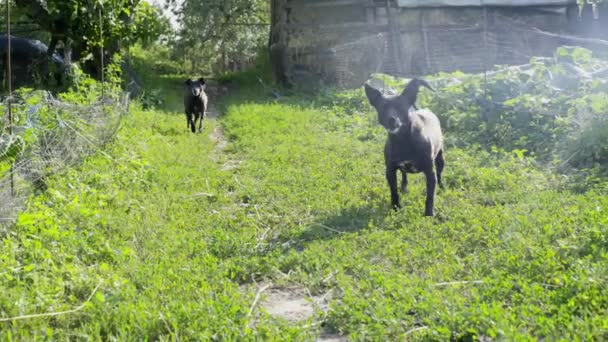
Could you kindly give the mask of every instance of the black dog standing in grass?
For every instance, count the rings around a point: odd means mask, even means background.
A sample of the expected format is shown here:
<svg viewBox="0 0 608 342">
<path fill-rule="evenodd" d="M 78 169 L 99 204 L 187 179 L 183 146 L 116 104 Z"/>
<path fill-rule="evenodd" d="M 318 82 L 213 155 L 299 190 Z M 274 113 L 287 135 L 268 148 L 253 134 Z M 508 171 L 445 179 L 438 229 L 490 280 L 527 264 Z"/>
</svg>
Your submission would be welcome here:
<svg viewBox="0 0 608 342">
<path fill-rule="evenodd" d="M 414 173 L 423 172 L 426 177 L 426 193 L 425 216 L 434 216 L 434 200 L 436 184 L 442 187 L 441 176 L 444 167 L 443 150 L 443 138 L 439 120 L 435 114 L 428 110 L 416 110 L 415 103 L 421 85 L 433 91 L 426 81 L 417 79 L 412 79 L 400 95 L 384 96 L 381 92 L 365 83 L 365 92 L 369 101 L 376 109 L 380 124 L 389 132 L 384 151 L 387 181 L 390 188 L 392 206 L 395 211 L 401 208 L 399 196 L 397 189 L 397 170 L 401 171 L 403 177 L 401 191 L 405 192 L 407 188 L 407 173 Z"/>
<path fill-rule="evenodd" d="M 192 82 L 189 78 L 185 83 L 186 86 L 184 98 L 185 114 L 186 114 L 188 129 L 189 127 L 194 134 L 196 131 L 196 121 L 200 119 L 199 124 L 199 132 L 202 132 L 203 121 L 206 113 L 208 98 L 205 92 L 205 88 L 206 86 L 204 77 Z"/>
</svg>

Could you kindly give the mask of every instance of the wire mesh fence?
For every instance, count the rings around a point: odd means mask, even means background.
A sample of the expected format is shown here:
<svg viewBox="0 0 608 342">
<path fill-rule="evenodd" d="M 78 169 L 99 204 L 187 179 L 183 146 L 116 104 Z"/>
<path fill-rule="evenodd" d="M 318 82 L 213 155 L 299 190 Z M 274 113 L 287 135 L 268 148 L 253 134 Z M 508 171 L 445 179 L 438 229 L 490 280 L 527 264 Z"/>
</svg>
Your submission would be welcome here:
<svg viewBox="0 0 608 342">
<path fill-rule="evenodd" d="M 126 94 L 118 98 L 107 97 L 88 105 L 78 105 L 61 101 L 47 92 L 33 92 L 24 96 L 11 99 L 14 118 L 13 134 L 8 134 L 8 115 L 3 115 L 0 121 L 0 227 L 12 224 L 26 204 L 26 199 L 37 191 L 45 189 L 45 179 L 51 175 L 58 173 L 76 164 L 85 158 L 97 152 L 114 137 L 120 125 L 121 118 L 127 113 L 129 98 Z M 3 110 L 7 110 L 8 98 L 4 98 L 1 105 Z"/>
<path fill-rule="evenodd" d="M 526 7 L 516 8 L 494 7 L 399 8 L 386 5 L 380 1 L 380 5 L 352 5 L 348 8 L 368 11 L 367 20 L 362 22 L 338 23 L 347 18 L 342 13 L 343 5 L 319 1 L 324 6 L 295 2 L 288 15 L 284 39 L 289 66 L 286 71 L 292 79 L 298 79 L 303 69 L 333 85 L 344 87 L 360 86 L 374 72 L 409 78 L 442 72 L 462 71 L 468 73 L 483 73 L 492 70 L 497 66 L 525 64 L 533 57 L 551 57 L 557 47 L 565 45 L 580 45 L 604 53 L 608 50 L 608 42 L 597 39 L 587 39 L 571 33 L 581 31 L 579 26 L 583 26 L 569 7 Z M 325 23 L 315 23 L 314 17 L 321 11 L 335 15 Z"/>
</svg>

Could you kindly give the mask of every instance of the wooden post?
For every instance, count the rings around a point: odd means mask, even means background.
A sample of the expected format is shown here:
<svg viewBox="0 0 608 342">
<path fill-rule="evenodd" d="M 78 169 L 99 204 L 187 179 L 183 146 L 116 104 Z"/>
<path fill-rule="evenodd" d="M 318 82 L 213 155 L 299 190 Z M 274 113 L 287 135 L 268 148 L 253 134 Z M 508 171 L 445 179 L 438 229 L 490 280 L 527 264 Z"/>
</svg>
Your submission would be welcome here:
<svg viewBox="0 0 608 342">
<path fill-rule="evenodd" d="M 387 18 L 390 32 L 392 49 L 394 62 L 396 66 L 397 73 L 401 74 L 403 71 L 403 65 L 400 57 L 401 51 L 401 34 L 398 23 L 394 19 L 390 4 L 391 0 L 386 0 L 386 4 Z"/>
<path fill-rule="evenodd" d="M 373 0 L 368 0 L 368 1 L 366 9 L 366 22 L 371 25 L 375 23 L 375 11 L 374 4 Z"/>
<path fill-rule="evenodd" d="M 99 13 L 100 35 L 100 61 L 102 89 L 102 99 L 106 98 L 105 97 L 105 75 L 104 71 L 105 67 L 104 62 L 104 42 L 103 25 L 102 6 L 100 6 Z"/>
<path fill-rule="evenodd" d="M 292 84 L 288 73 L 289 71 L 288 44 L 289 34 L 287 24 L 287 8 L 285 0 L 271 0 L 271 29 L 269 43 L 269 53 L 274 76 L 277 83 L 285 87 L 290 87 Z"/>
<path fill-rule="evenodd" d="M 7 33 L 7 87 L 9 96 L 8 99 L 9 133 L 12 134 L 13 132 L 13 120 L 11 108 L 12 88 L 12 81 L 11 58 L 11 47 L 12 43 L 11 34 L 11 27 L 10 16 L 11 18 L 10 9 L 10 0 L 6 0 L 6 11 Z"/>
<path fill-rule="evenodd" d="M 221 68 L 222 74 L 225 74 L 227 69 L 227 59 L 225 47 L 223 43 L 222 42 L 221 49 Z"/>
<path fill-rule="evenodd" d="M 432 66 L 430 58 L 430 52 L 428 40 L 427 26 L 426 19 L 426 15 L 425 9 L 421 9 L 420 16 L 421 14 L 421 25 L 423 38 L 423 42 L 425 54 L 425 58 L 427 69 L 424 73 L 428 73 L 432 72 Z"/>
<path fill-rule="evenodd" d="M 9 124 L 9 134 L 12 135 L 13 133 L 13 128 L 12 101 L 12 81 L 11 42 L 11 23 L 10 0 L 6 0 L 6 11 L 7 33 L 7 87 L 8 91 L 7 108 Z M 14 196 L 14 163 L 11 165 L 10 172 L 11 196 Z"/>
<path fill-rule="evenodd" d="M 487 6 L 483 5 L 483 31 L 484 53 L 484 60 L 483 64 L 484 72 L 484 97 L 488 98 L 487 97 L 487 78 L 488 60 L 487 62 L 488 56 L 488 51 L 487 30 Z"/>
</svg>

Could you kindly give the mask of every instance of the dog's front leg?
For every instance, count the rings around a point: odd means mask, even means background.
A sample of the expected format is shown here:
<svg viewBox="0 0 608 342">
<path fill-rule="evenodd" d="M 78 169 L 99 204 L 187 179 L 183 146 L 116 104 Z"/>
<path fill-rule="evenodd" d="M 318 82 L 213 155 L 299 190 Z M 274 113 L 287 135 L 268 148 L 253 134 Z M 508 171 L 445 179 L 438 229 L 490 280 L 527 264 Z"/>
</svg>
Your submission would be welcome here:
<svg viewBox="0 0 608 342">
<path fill-rule="evenodd" d="M 407 173 L 405 167 L 400 167 L 400 170 L 402 174 L 402 180 L 401 187 L 400 189 L 401 193 L 406 193 L 408 190 L 408 182 Z"/>
<path fill-rule="evenodd" d="M 437 180 L 436 174 L 431 166 L 428 170 L 424 172 L 426 177 L 426 193 L 425 212 L 425 216 L 434 216 L 434 201 L 435 191 Z"/>
<path fill-rule="evenodd" d="M 200 115 L 199 128 L 199 133 L 202 133 L 203 129 L 203 122 L 205 118 L 205 114 L 203 111 Z"/>
<path fill-rule="evenodd" d="M 386 168 L 386 178 L 390 189 L 391 195 L 391 203 L 392 209 L 396 211 L 401 208 L 399 196 L 397 188 L 397 174 L 398 166 L 393 164 L 389 164 Z"/>
<path fill-rule="evenodd" d="M 196 131 L 196 117 L 193 113 L 190 118 L 190 124 L 192 133 L 195 133 Z"/>
</svg>

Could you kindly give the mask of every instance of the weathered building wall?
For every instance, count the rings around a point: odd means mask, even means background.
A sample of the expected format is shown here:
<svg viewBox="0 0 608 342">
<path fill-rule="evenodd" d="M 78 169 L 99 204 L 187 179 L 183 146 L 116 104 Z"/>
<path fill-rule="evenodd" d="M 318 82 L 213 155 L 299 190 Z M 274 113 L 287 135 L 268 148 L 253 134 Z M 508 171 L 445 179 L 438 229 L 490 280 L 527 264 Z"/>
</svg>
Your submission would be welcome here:
<svg viewBox="0 0 608 342">
<path fill-rule="evenodd" d="M 332 83 L 337 83 L 345 77 L 340 76 L 342 68 L 340 64 L 344 64 L 345 60 L 350 60 L 351 56 L 341 56 L 344 46 L 369 34 L 368 22 L 366 5 L 369 0 L 362 0 L 344 5 L 335 5 L 324 0 L 311 0 L 307 1 L 293 0 L 272 0 L 276 3 L 281 2 L 281 6 L 275 6 L 274 12 L 284 11 L 282 14 L 273 13 L 273 21 L 271 45 L 274 44 L 276 60 L 285 60 L 288 65 L 286 72 L 291 76 L 297 77 L 296 73 L 306 70 L 311 74 Z M 284 43 L 284 57 L 276 56 L 277 44 L 281 39 Z M 364 53 L 355 53 L 357 61 L 365 60 Z M 279 27 L 284 27 L 284 32 L 279 33 Z M 298 81 L 291 78 L 288 83 Z M 280 24 L 274 19 L 283 20 Z M 363 70 L 358 72 L 352 74 L 362 74 Z M 368 59 L 374 57 L 370 55 Z"/>
<path fill-rule="evenodd" d="M 531 56 L 546 56 L 552 54 L 556 47 L 568 42 L 539 33 L 537 29 L 558 33 L 574 30 L 580 22 L 573 17 L 576 7 L 558 6 L 548 6 L 484 7 L 480 6 L 460 7 L 397 7 L 397 1 L 375 0 L 272 0 L 282 3 L 282 15 L 273 14 L 273 32 L 282 26 L 284 31 L 276 34 L 282 37 L 288 74 L 293 75 L 304 70 L 334 84 L 345 86 L 360 84 L 373 72 L 382 72 L 409 77 L 444 71 L 478 72 L 492 68 L 495 64 L 519 64 L 528 62 Z M 400 3 L 412 4 L 412 0 L 399 0 Z M 563 4 L 569 0 L 553 0 Z M 276 23 L 277 18 L 283 22 Z"/>
<path fill-rule="evenodd" d="M 566 12 L 543 11 L 532 8 L 500 8 L 496 7 L 458 8 L 443 8 L 407 9 L 399 14 L 399 23 L 401 31 L 402 73 L 414 76 L 442 71 L 461 70 L 467 72 L 479 72 L 498 64 L 513 64 L 526 63 L 531 56 L 550 55 L 560 43 L 555 39 L 540 35 L 534 28 L 554 32 L 564 31 L 568 24 Z"/>
</svg>

